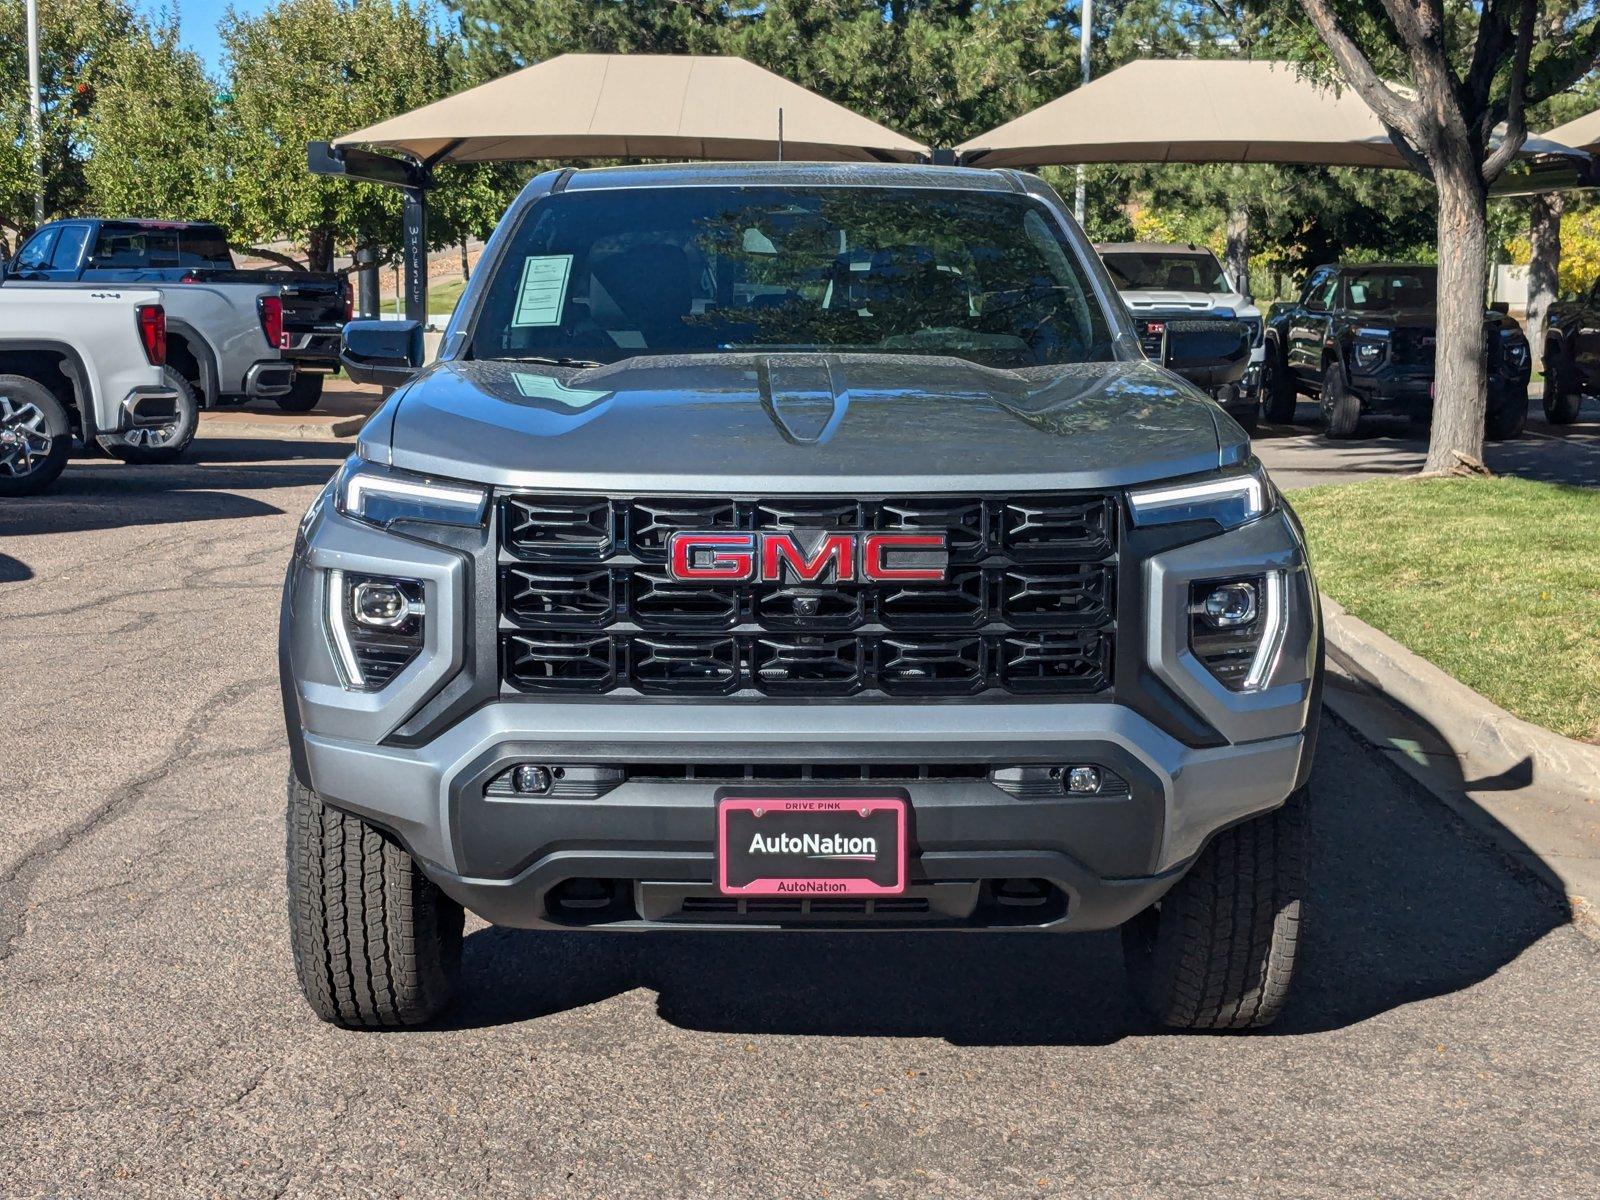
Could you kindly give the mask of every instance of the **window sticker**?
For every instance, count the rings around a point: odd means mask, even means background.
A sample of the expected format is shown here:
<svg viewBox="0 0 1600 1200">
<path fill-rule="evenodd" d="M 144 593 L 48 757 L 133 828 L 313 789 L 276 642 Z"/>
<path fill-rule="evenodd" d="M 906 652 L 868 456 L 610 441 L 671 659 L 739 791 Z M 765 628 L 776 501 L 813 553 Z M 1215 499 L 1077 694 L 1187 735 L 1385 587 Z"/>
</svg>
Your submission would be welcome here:
<svg viewBox="0 0 1600 1200">
<path fill-rule="evenodd" d="M 555 326 L 560 324 L 566 289 L 572 263 L 572 254 L 565 255 L 533 256 L 526 258 L 518 289 L 517 302 L 511 323 L 513 327 Z"/>
</svg>

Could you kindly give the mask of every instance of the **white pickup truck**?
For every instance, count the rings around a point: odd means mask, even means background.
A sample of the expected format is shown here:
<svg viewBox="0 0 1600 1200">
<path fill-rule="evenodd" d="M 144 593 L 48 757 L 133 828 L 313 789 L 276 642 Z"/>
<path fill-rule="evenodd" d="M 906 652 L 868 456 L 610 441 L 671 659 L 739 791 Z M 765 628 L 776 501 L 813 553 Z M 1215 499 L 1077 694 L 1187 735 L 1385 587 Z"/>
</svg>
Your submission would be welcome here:
<svg viewBox="0 0 1600 1200">
<path fill-rule="evenodd" d="M 52 484 L 64 468 L 75 438 L 130 462 L 164 462 L 178 458 L 194 435 L 197 415 L 192 395 L 181 376 L 166 365 L 166 315 L 156 289 L 111 287 L 92 289 L 48 286 L 0 287 L 0 497 L 33 494 Z"/>
</svg>

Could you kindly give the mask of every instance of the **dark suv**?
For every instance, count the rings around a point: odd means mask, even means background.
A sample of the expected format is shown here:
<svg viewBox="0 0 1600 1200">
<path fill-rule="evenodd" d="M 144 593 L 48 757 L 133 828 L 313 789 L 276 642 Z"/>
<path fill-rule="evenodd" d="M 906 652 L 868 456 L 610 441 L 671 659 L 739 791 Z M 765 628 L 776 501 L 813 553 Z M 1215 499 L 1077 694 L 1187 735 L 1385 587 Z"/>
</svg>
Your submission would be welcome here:
<svg viewBox="0 0 1600 1200">
<path fill-rule="evenodd" d="M 1329 437 L 1350 437 L 1362 415 L 1399 415 L 1425 426 L 1432 418 L 1435 355 L 1437 268 L 1409 263 L 1318 267 L 1311 275 L 1299 301 L 1272 305 L 1267 320 L 1262 390 L 1264 415 L 1271 421 L 1287 422 L 1293 419 L 1299 393 L 1317 399 Z M 1497 440 L 1520 436 L 1525 424 L 1531 366 L 1528 342 L 1519 325 L 1503 312 L 1487 311 L 1485 321 L 1489 382 L 1486 418 L 1486 435 Z"/>
<path fill-rule="evenodd" d="M 459 973 L 463 907 L 504 926 L 573 930 L 1101 930 L 1122 925 L 1133 981 L 1154 1014 L 1179 1026 L 1264 1025 L 1284 1004 L 1296 952 L 1304 882 L 1306 789 L 1319 710 L 1322 651 L 1317 598 L 1300 529 L 1232 420 L 1195 387 L 1148 359 L 1104 269 L 1053 191 L 1029 175 L 952 168 L 799 164 L 562 170 L 535 177 L 501 222 L 450 323 L 438 361 L 421 370 L 420 328 L 389 321 L 348 327 L 344 362 L 357 377 L 398 386 L 300 528 L 284 594 L 280 659 L 292 757 L 288 849 L 292 938 L 301 985 L 318 1015 L 353 1026 L 425 1022 L 450 1001 Z M 1209 370 L 1210 332 L 1168 331 L 1171 365 Z"/>
</svg>

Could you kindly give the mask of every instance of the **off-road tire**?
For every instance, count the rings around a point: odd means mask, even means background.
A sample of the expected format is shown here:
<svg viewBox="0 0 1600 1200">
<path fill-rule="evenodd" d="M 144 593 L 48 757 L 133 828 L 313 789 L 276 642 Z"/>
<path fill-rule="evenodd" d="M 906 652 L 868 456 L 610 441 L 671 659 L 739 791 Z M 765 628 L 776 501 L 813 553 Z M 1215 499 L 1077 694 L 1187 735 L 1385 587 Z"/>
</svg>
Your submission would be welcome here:
<svg viewBox="0 0 1600 1200">
<path fill-rule="evenodd" d="M 352 1029 L 424 1025 L 444 1011 L 455 997 L 460 971 L 464 911 L 423 875 L 410 855 L 390 838 L 362 820 L 325 806 L 317 795 L 291 776 L 289 782 L 286 844 L 289 923 L 295 968 L 304 996 L 320 1019 Z"/>
<path fill-rule="evenodd" d="M 292 387 L 288 393 L 275 397 L 275 402 L 284 412 L 303 413 L 311 411 L 316 408 L 322 399 L 326 375 L 319 373 L 305 372 L 301 371 L 296 373 Z"/>
<path fill-rule="evenodd" d="M 1331 439 L 1347 439 L 1355 433 L 1360 420 L 1360 398 L 1349 390 L 1343 366 L 1337 360 L 1325 367 L 1322 386 L 1321 405 L 1326 420 L 1325 435 Z"/>
<path fill-rule="evenodd" d="M 1301 788 L 1278 809 L 1218 833 L 1184 877 L 1158 903 L 1122 928 L 1124 951 L 1131 982 L 1142 1004 L 1163 1024 L 1180 1028 L 1221 1030 L 1263 1027 L 1277 1017 L 1289 996 L 1301 935 L 1308 847 L 1307 814 L 1308 788 Z"/>
<path fill-rule="evenodd" d="M 1298 402 L 1298 395 L 1277 347 L 1269 343 L 1263 360 L 1260 387 L 1263 415 L 1269 422 L 1283 424 L 1291 423 L 1294 419 Z"/>
<path fill-rule="evenodd" d="M 1557 344 L 1548 349 L 1545 358 L 1545 374 L 1542 403 L 1546 419 L 1551 425 L 1568 425 L 1577 421 L 1582 402 L 1582 393 L 1574 381 L 1572 369 L 1562 348 Z"/>
<path fill-rule="evenodd" d="M 1488 392 L 1485 431 L 1488 438 L 1496 441 L 1513 440 L 1522 436 L 1526 423 L 1528 404 L 1528 391 L 1525 385 L 1509 384 L 1502 387 L 1491 386 Z"/>
<path fill-rule="evenodd" d="M 58 398 L 39 382 L 20 375 L 0 374 L 0 496 L 11 497 L 35 494 L 50 486 L 64 470 L 72 450 L 71 417 Z"/>
<path fill-rule="evenodd" d="M 101 443 L 109 454 L 127 463 L 140 465 L 167 464 L 179 460 L 187 450 L 196 435 L 200 417 L 200 402 L 192 386 L 181 373 L 170 366 L 163 368 L 164 384 L 176 393 L 177 400 L 175 421 L 159 445 L 142 445 L 128 444 L 120 440 L 106 440 Z"/>
</svg>

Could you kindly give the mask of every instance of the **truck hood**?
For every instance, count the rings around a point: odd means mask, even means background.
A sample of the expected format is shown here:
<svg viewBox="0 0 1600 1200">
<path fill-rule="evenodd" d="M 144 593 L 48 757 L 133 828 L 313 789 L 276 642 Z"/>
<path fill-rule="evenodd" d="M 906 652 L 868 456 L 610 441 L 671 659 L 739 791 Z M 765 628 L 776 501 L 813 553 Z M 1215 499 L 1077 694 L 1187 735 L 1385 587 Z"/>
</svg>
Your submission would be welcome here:
<svg viewBox="0 0 1600 1200">
<path fill-rule="evenodd" d="M 1437 309 L 1432 306 L 1415 306 L 1404 308 L 1352 313 L 1353 324 L 1364 327 L 1433 331 L 1437 322 Z M 1485 323 L 1491 326 L 1504 326 L 1508 320 L 1504 315 L 1492 310 L 1486 310 L 1484 315 Z"/>
<path fill-rule="evenodd" d="M 363 436 L 362 453 L 398 468 L 494 485 L 606 492 L 886 492 L 1115 486 L 1207 471 L 1245 456 L 1243 438 L 1201 393 L 1155 365 L 1140 360 L 999 371 L 952 357 L 800 354 L 643 357 L 581 370 L 489 361 L 438 362 L 397 393 Z"/>
<path fill-rule="evenodd" d="M 1189 292 L 1177 290 L 1135 289 L 1119 293 L 1125 305 L 1133 312 L 1160 311 L 1178 312 L 1191 311 L 1203 313 L 1219 308 L 1226 309 L 1241 317 L 1260 316 L 1259 307 L 1238 294 Z"/>
</svg>

